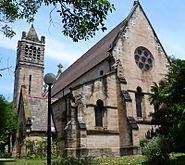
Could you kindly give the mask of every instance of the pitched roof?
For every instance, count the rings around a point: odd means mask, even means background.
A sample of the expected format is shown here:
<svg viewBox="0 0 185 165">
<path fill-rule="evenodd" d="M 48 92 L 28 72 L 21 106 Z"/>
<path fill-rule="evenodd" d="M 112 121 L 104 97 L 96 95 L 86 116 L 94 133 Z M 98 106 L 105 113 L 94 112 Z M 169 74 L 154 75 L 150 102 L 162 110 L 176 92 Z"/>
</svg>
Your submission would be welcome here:
<svg viewBox="0 0 185 165">
<path fill-rule="evenodd" d="M 33 25 L 34 24 L 32 24 L 27 35 L 26 39 L 28 40 L 35 41 L 39 42 L 39 39 L 35 29 Z"/>
<path fill-rule="evenodd" d="M 22 115 L 22 118 L 26 120 L 25 122 L 29 119 L 31 119 L 31 131 L 47 131 L 47 116 L 48 106 L 48 102 L 47 98 L 30 96 L 28 95 L 28 91 L 26 86 L 24 85 L 22 85 L 21 88 L 20 98 L 19 103 L 18 114 Z M 51 131 L 54 132 L 55 132 L 55 127 L 52 118 L 51 125 Z M 25 124 L 24 122 L 23 124 Z"/>
<path fill-rule="evenodd" d="M 29 106 L 31 114 L 32 123 L 31 128 L 32 131 L 46 131 L 47 129 L 47 100 L 45 99 L 40 99 L 29 97 Z"/>
<path fill-rule="evenodd" d="M 29 108 L 30 110 L 32 123 L 31 128 L 32 131 L 47 131 L 47 121 L 48 117 L 47 119 L 48 113 L 48 102 L 47 98 L 41 97 L 29 96 Z M 50 131 L 54 132 L 55 131 L 55 127 L 53 122 L 53 118 L 51 121 L 51 128 L 52 130 Z"/>
<path fill-rule="evenodd" d="M 140 5 L 138 1 L 136 1 L 135 0 L 134 5 L 130 13 L 126 19 L 124 20 L 111 31 L 96 44 L 91 48 L 75 62 L 68 68 L 62 73 L 52 88 L 52 96 L 56 95 L 59 92 L 76 80 L 81 76 L 100 63 L 108 57 L 109 57 L 110 53 L 109 54 L 110 49 L 112 49 L 114 45 L 114 42 L 121 31 L 125 28 L 130 17 L 131 17 L 138 5 Z"/>
</svg>

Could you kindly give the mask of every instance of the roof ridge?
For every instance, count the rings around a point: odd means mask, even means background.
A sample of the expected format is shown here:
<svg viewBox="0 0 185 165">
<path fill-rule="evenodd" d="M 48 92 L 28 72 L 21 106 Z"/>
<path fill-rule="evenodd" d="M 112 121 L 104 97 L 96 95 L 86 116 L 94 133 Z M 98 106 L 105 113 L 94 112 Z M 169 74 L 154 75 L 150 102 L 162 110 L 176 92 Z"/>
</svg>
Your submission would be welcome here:
<svg viewBox="0 0 185 165">
<path fill-rule="evenodd" d="M 125 22 L 125 19 L 121 22 L 114 28 L 110 31 L 102 38 L 90 48 L 82 55 L 74 62 L 65 70 L 64 70 L 62 74 L 66 72 L 68 70 L 76 63 L 80 60 L 85 56 L 87 56 L 85 55 L 89 52 L 101 42 L 112 33 L 113 33 L 114 30 L 120 26 L 123 26 Z M 60 80 L 60 77 L 63 77 L 61 76 L 57 79 Z M 121 28 L 120 29 L 121 31 Z"/>
<path fill-rule="evenodd" d="M 124 23 L 124 27 L 123 25 L 122 28 L 117 35 L 113 41 L 111 45 L 110 51 L 111 50 L 114 48 L 115 44 L 118 39 L 120 35 L 127 25 L 128 22 L 132 16 L 139 4 L 139 6 L 141 6 L 139 2 L 139 0 L 136 1 L 135 0 L 132 8 L 128 15 L 121 23 Z"/>
<path fill-rule="evenodd" d="M 54 85 L 52 89 L 52 95 L 55 95 L 76 80 L 81 76 L 97 65 L 104 60 L 110 56 L 109 51 L 110 51 L 112 47 L 111 47 L 116 40 L 123 28 L 126 26 L 129 19 L 132 15 L 135 9 L 139 4 L 139 2 L 135 3 L 131 10 L 131 11 L 127 17 L 120 23 L 114 28 L 109 32 L 94 45 L 88 50 L 72 64 L 61 74 L 57 81 Z M 92 59 L 95 59 L 93 63 L 92 64 Z"/>
<path fill-rule="evenodd" d="M 90 51 L 95 47 L 107 37 L 111 32 L 115 30 L 117 26 L 121 25 L 121 24 L 123 21 L 120 23 L 114 28 L 110 31 L 102 38 L 91 47 L 82 55 L 73 63 L 65 70 L 64 71 L 64 72 L 69 69 L 72 65 L 79 61 L 82 57 L 86 55 L 86 53 Z"/>
</svg>

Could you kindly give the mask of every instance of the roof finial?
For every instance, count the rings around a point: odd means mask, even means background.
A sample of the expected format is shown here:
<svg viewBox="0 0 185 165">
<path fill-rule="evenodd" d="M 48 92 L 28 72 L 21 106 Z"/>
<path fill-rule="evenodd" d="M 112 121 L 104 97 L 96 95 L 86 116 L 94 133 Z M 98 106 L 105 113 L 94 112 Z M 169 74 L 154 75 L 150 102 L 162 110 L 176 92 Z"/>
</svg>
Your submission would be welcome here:
<svg viewBox="0 0 185 165">
<path fill-rule="evenodd" d="M 62 72 L 63 65 L 60 63 L 56 66 L 58 67 L 57 78 L 59 77 Z"/>
<path fill-rule="evenodd" d="M 136 6 L 134 5 L 139 4 L 139 0 L 135 0 L 133 6 Z"/>
</svg>

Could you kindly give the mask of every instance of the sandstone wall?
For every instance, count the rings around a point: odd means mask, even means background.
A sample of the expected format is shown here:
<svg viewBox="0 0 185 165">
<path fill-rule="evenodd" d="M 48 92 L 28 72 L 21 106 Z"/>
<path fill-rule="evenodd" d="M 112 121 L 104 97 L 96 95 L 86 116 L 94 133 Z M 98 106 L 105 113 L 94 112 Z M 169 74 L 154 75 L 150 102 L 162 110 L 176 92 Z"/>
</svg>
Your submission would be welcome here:
<svg viewBox="0 0 185 165">
<path fill-rule="evenodd" d="M 123 73 L 125 78 L 127 82 L 126 89 L 130 90 L 130 94 L 132 98 L 132 112 L 126 112 L 129 114 L 137 118 L 136 116 L 136 112 L 135 93 L 131 92 L 136 90 L 137 87 L 141 87 L 143 93 L 150 93 L 151 85 L 153 85 L 153 82 L 159 82 L 163 78 L 165 73 L 167 73 L 167 69 L 166 65 L 168 61 L 164 51 L 158 39 L 155 35 L 152 28 L 140 8 L 137 8 L 133 14 L 131 19 L 129 20 L 128 25 L 123 32 L 120 37 L 115 47 L 113 52 L 113 56 L 118 60 L 119 59 L 123 68 Z M 150 51 L 154 58 L 153 68 L 149 71 L 144 71 L 139 68 L 136 64 L 134 56 L 134 53 L 137 47 L 141 46 L 146 48 Z M 148 116 L 149 112 L 153 111 L 153 107 L 149 103 L 148 99 L 148 95 L 144 95 L 143 118 L 151 119 Z"/>
<path fill-rule="evenodd" d="M 89 81 L 97 78 L 101 76 L 103 76 L 99 74 L 101 73 L 99 72 L 103 71 L 103 75 L 107 74 L 106 73 L 110 72 L 110 67 L 108 61 L 105 61 L 99 64 L 94 68 L 87 73 L 83 75 L 78 79 L 72 83 L 67 86 L 64 90 L 54 96 L 54 97 L 59 98 L 60 98 L 69 93 L 70 92 L 69 88 L 74 87 L 77 85 L 85 83 Z"/>
</svg>

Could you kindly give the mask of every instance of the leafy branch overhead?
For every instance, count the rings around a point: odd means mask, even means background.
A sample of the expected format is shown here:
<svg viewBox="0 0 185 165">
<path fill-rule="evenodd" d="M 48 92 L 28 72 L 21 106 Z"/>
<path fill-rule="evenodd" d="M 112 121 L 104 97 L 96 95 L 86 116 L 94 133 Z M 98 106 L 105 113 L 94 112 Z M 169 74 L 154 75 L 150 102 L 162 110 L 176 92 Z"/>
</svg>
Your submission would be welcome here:
<svg viewBox="0 0 185 165">
<path fill-rule="evenodd" d="M 17 20 L 24 19 L 29 23 L 33 21 L 35 15 L 38 11 L 42 4 L 43 5 L 47 6 L 51 5 L 57 8 L 57 12 L 61 17 L 61 21 L 63 25 L 62 31 L 65 36 L 69 36 L 71 38 L 76 42 L 80 40 L 86 40 L 94 36 L 96 31 L 100 30 L 105 31 L 106 29 L 104 22 L 106 19 L 108 12 L 115 10 L 114 5 L 107 0 L 0 0 L 0 31 L 6 36 L 12 38 L 15 34 L 10 24 Z"/>
</svg>

